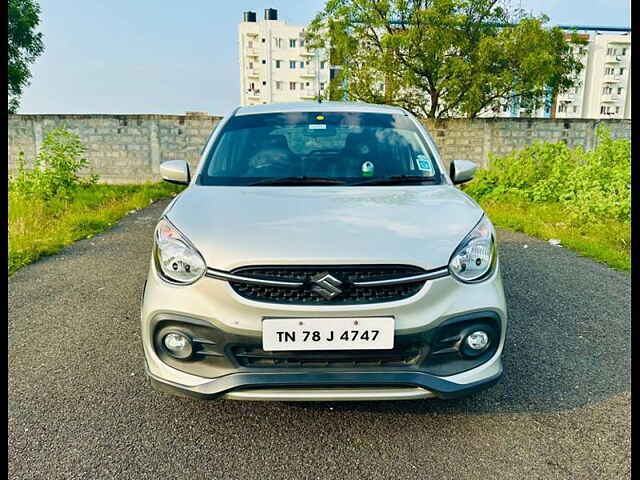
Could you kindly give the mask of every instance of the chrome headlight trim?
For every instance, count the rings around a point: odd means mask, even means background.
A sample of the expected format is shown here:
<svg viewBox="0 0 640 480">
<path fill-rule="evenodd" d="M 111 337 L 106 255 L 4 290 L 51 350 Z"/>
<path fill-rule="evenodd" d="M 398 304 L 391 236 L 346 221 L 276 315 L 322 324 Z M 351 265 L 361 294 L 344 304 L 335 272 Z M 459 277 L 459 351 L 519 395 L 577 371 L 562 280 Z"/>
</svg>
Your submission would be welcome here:
<svg viewBox="0 0 640 480">
<path fill-rule="evenodd" d="M 209 267 L 206 271 L 205 276 L 216 279 L 230 282 L 234 282 L 264 286 L 295 288 L 303 286 L 303 282 L 273 280 L 256 278 L 241 276 L 220 270 L 214 269 Z"/>
<path fill-rule="evenodd" d="M 416 275 L 383 280 L 353 282 L 353 286 L 360 287 L 385 286 L 397 285 L 416 282 L 419 281 L 427 281 L 445 277 L 449 275 L 448 267 L 443 267 L 431 271 Z"/>
</svg>

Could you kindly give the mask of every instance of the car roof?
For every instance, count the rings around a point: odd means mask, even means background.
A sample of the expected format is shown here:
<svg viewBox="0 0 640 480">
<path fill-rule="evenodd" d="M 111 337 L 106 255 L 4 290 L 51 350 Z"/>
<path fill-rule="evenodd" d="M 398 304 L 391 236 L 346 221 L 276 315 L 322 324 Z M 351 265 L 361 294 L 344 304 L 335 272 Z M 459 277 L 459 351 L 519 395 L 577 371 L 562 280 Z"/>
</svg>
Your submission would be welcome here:
<svg viewBox="0 0 640 480">
<path fill-rule="evenodd" d="M 347 102 L 325 101 L 321 102 L 304 101 L 300 102 L 275 103 L 240 107 L 235 112 L 235 116 L 272 113 L 303 112 L 340 112 L 371 113 L 404 114 L 406 113 L 402 108 L 394 106 L 356 102 Z"/>
</svg>

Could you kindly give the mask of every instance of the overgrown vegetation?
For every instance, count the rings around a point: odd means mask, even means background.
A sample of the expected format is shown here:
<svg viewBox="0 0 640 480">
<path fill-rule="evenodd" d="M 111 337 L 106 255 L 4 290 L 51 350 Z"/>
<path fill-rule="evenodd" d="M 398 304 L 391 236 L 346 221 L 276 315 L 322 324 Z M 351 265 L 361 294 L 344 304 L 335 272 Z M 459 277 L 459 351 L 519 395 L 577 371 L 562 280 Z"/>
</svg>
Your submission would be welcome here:
<svg viewBox="0 0 640 480">
<path fill-rule="evenodd" d="M 490 156 L 489 168 L 479 170 L 476 178 L 465 187 L 465 192 L 472 196 L 485 208 L 496 225 L 512 229 L 545 239 L 556 238 L 565 246 L 622 270 L 630 270 L 631 156 L 630 140 L 612 138 L 602 125 L 597 132 L 598 146 L 591 152 L 579 147 L 572 149 L 563 143 L 538 143 L 504 157 Z"/>
<path fill-rule="evenodd" d="M 25 167 L 24 153 L 20 151 L 20 157 L 16 175 L 10 181 L 10 189 L 22 195 L 38 197 L 43 200 L 48 200 L 55 197 L 68 198 L 80 187 L 86 187 L 97 184 L 98 178 L 95 174 L 86 179 L 81 179 L 78 172 L 88 165 L 88 160 L 83 157 L 86 149 L 77 135 L 63 128 L 56 128 L 47 135 L 36 158 L 32 170 Z"/>
<path fill-rule="evenodd" d="M 147 206 L 155 200 L 175 194 L 180 191 L 180 187 L 166 183 L 138 185 L 113 185 L 97 184 L 98 177 L 93 175 L 83 179 L 78 172 L 87 166 L 87 161 L 83 158 L 84 148 L 76 135 L 64 129 L 56 129 L 48 134 L 32 169 L 27 169 L 23 161 L 16 175 L 9 179 L 9 255 L 8 270 L 10 275 L 20 268 L 43 256 L 52 254 L 79 239 L 89 237 L 107 229 L 128 212 Z"/>
</svg>

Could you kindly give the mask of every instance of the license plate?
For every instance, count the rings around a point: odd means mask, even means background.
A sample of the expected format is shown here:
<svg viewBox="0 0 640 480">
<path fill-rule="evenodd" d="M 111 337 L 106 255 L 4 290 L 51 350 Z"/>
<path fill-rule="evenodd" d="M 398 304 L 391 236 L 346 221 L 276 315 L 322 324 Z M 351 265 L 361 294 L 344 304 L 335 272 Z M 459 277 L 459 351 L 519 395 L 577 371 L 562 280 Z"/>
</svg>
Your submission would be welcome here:
<svg viewBox="0 0 640 480">
<path fill-rule="evenodd" d="M 394 342 L 394 317 L 350 317 L 348 318 L 276 318 L 264 319 L 262 324 L 263 342 L 263 349 L 269 351 L 327 350 L 392 349 Z"/>
</svg>

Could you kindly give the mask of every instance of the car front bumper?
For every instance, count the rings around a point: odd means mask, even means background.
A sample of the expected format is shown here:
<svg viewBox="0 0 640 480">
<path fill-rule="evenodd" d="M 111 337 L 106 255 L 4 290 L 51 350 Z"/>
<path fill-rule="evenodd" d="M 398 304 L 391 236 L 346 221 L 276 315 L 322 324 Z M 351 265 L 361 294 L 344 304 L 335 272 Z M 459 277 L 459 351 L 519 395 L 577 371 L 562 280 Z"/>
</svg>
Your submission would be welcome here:
<svg viewBox="0 0 640 480">
<path fill-rule="evenodd" d="M 449 276 L 428 282 L 418 294 L 406 300 L 373 305 L 359 305 L 336 307 L 281 306 L 248 301 L 236 295 L 226 282 L 205 278 L 191 286 L 174 286 L 160 280 L 152 264 L 145 288 L 141 317 L 146 373 L 155 389 L 176 395 L 204 399 L 280 400 L 293 401 L 386 400 L 435 398 L 449 399 L 469 395 L 494 385 L 501 377 L 503 371 L 501 355 L 505 341 L 507 314 L 499 266 L 489 279 L 479 284 L 464 285 Z M 471 368 L 444 374 L 421 364 L 409 367 L 353 368 L 247 368 L 237 364 L 229 353 L 229 346 L 246 341 L 258 346 L 261 342 L 261 322 L 264 317 L 381 316 L 394 315 L 397 342 L 429 338 L 429 334 L 448 322 L 457 318 L 473 317 L 488 312 L 494 316 L 499 326 L 499 339 L 491 356 Z M 215 339 L 219 344 L 221 355 L 226 357 L 225 364 L 192 370 L 171 364 L 158 353 L 154 335 L 160 319 L 187 320 L 221 334 Z"/>
<path fill-rule="evenodd" d="M 209 400 L 223 398 L 239 400 L 298 401 L 353 401 L 388 400 L 437 398 L 448 399 L 466 396 L 490 387 L 499 381 L 503 373 L 502 364 L 498 359 L 495 366 L 496 371 L 483 379 L 465 384 L 455 383 L 440 377 L 417 371 L 318 372 L 301 372 L 242 372 L 231 374 L 191 387 L 174 383 L 154 376 L 147 366 L 146 372 L 154 388 L 160 391 L 180 396 Z"/>
</svg>

